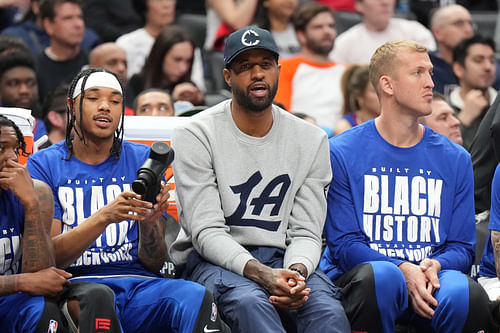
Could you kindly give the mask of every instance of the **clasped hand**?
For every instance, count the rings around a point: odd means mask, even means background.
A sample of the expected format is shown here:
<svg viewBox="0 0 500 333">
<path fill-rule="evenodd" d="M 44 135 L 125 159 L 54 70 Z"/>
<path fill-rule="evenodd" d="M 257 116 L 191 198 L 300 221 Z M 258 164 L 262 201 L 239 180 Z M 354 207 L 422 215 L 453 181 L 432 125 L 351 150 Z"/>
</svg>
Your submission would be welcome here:
<svg viewBox="0 0 500 333">
<path fill-rule="evenodd" d="M 399 266 L 404 275 L 409 295 L 410 296 L 413 308 L 416 313 L 424 318 L 431 319 L 438 304 L 437 300 L 433 296 L 434 291 L 440 288 L 440 284 L 438 274 L 441 269 L 439 262 L 435 260 L 426 258 L 421 262 L 419 266 L 408 262 L 403 263 Z"/>
<path fill-rule="evenodd" d="M 311 290 L 306 287 L 305 278 L 296 272 L 286 269 L 272 269 L 270 278 L 268 291 L 271 293 L 269 300 L 275 306 L 282 309 L 299 309 L 307 300 Z"/>
</svg>

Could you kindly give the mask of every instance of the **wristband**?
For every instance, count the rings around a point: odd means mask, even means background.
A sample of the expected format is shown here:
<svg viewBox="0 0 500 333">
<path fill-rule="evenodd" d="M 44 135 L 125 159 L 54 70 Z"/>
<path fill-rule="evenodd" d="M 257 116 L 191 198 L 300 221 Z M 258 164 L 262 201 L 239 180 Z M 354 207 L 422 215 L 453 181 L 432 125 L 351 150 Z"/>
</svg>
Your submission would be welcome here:
<svg viewBox="0 0 500 333">
<path fill-rule="evenodd" d="M 290 267 L 289 270 L 297 272 L 298 274 L 305 278 L 305 275 L 301 269 L 294 267 Z"/>
</svg>

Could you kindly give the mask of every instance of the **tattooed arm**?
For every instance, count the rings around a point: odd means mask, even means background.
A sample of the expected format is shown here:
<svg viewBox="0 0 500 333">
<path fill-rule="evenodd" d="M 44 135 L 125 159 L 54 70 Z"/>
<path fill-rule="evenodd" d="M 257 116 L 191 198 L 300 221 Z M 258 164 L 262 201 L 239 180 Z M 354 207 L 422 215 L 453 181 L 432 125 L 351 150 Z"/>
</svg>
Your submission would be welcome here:
<svg viewBox="0 0 500 333">
<path fill-rule="evenodd" d="M 145 268 L 154 273 L 158 273 L 167 258 L 167 248 L 165 240 L 165 233 L 166 221 L 162 215 L 168 208 L 169 189 L 170 189 L 169 185 L 162 185 L 161 191 L 156 198 L 157 202 L 153 207 L 153 214 L 149 217 L 142 221 L 138 221 L 139 233 L 139 247 L 138 251 L 139 259 Z"/>
<path fill-rule="evenodd" d="M 491 231 L 491 241 L 493 249 L 495 265 L 497 276 L 498 277 L 500 277 L 500 231 L 492 230 Z"/>
<path fill-rule="evenodd" d="M 54 208 L 52 191 L 47 184 L 37 180 L 33 180 L 33 190 L 36 198 L 30 203 L 23 203 L 25 210 L 25 220 L 22 244 L 22 251 L 23 255 L 22 264 L 22 268 L 23 272 L 34 272 L 51 266 L 55 266 L 55 262 L 54 247 L 50 236 L 50 232 Z"/>
<path fill-rule="evenodd" d="M 24 209 L 24 229 L 22 237 L 22 256 L 23 254 L 22 266 L 23 272 L 32 272 L 52 266 L 55 264 L 53 245 L 50 238 L 50 232 L 54 206 L 52 193 L 47 184 L 37 180 L 32 180 L 25 166 L 20 164 L 13 160 L 7 160 L 0 172 L 0 187 L 5 191 L 10 190 L 19 201 Z"/>
<path fill-rule="evenodd" d="M 18 292 L 26 292 L 32 295 L 37 295 L 53 297 L 57 295 L 64 290 L 64 287 L 70 284 L 68 280 L 72 275 L 66 271 L 53 267 L 49 267 L 40 271 L 32 273 L 24 273 L 12 275 L 0 275 L 0 297 Z"/>
<path fill-rule="evenodd" d="M 66 280 L 72 275 L 50 266 L 54 266 L 54 249 L 50 237 L 50 231 L 53 212 L 53 198 L 50 188 L 44 182 L 32 180 L 27 171 L 25 166 L 19 164 L 13 160 L 8 160 L 0 172 L 0 186 L 4 191 L 11 190 L 24 208 L 24 228 L 22 240 L 22 267 L 23 273 L 19 274 L 0 276 L 0 296 L 21 292 L 25 292 L 35 295 L 54 296 L 63 290 L 64 286 L 70 283 Z"/>
</svg>

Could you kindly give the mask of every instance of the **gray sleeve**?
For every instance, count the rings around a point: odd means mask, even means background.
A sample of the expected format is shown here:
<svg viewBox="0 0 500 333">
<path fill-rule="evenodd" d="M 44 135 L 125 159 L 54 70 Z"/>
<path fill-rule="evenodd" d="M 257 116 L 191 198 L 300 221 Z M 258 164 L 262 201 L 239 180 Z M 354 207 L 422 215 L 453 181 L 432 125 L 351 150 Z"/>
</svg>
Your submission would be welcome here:
<svg viewBox="0 0 500 333">
<path fill-rule="evenodd" d="M 305 264 L 309 275 L 316 270 L 321 254 L 321 237 L 326 215 L 326 194 L 332 178 L 329 155 L 329 147 L 327 139 L 325 134 L 314 156 L 312 154 L 313 161 L 310 167 L 307 177 L 295 196 L 288 227 L 287 238 L 288 243 L 284 259 L 284 267 L 287 268 L 291 265 L 297 263 Z"/>
<path fill-rule="evenodd" d="M 225 223 L 216 177 L 212 162 L 212 151 L 206 139 L 198 137 L 191 131 L 180 126 L 174 131 L 173 144 L 176 156 L 173 165 L 176 184 L 176 191 L 180 224 L 186 234 L 191 238 L 194 248 L 203 258 L 212 263 L 238 274 L 243 275 L 243 270 L 248 260 L 253 259 L 250 253 L 231 237 L 229 233 L 229 228 Z"/>
</svg>

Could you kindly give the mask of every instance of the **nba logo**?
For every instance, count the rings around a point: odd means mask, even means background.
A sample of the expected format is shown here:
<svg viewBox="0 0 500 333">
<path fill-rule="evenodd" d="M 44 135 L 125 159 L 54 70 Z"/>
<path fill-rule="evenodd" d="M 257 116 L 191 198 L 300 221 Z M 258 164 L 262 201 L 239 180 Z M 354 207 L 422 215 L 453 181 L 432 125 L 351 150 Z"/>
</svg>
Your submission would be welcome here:
<svg viewBox="0 0 500 333">
<path fill-rule="evenodd" d="M 212 309 L 210 318 L 212 322 L 215 322 L 217 317 L 217 308 L 215 304 L 216 303 L 212 303 Z"/>
<path fill-rule="evenodd" d="M 51 320 L 49 321 L 49 325 L 48 332 L 46 333 L 56 333 L 57 331 L 58 326 L 58 322 L 55 320 Z"/>
</svg>

